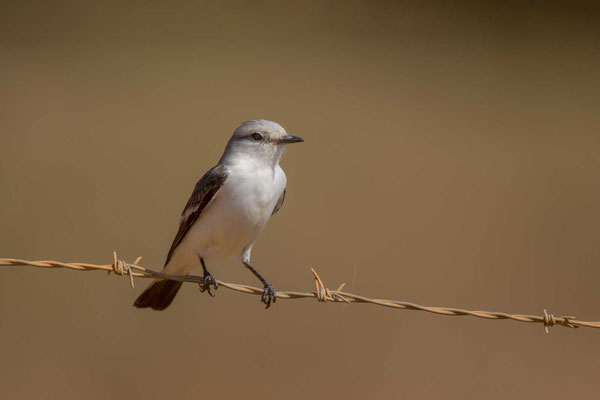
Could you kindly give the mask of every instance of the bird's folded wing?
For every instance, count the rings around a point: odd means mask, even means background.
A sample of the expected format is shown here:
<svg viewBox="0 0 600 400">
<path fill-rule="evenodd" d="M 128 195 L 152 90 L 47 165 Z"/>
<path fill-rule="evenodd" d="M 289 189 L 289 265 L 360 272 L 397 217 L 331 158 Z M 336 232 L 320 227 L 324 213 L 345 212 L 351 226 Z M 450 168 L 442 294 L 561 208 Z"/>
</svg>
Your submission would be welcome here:
<svg viewBox="0 0 600 400">
<path fill-rule="evenodd" d="M 170 260 L 175 250 L 191 227 L 200 217 L 203 212 L 210 204 L 214 199 L 217 193 L 227 179 L 227 173 L 223 165 L 217 165 L 208 171 L 196 184 L 194 190 L 185 207 L 181 216 L 179 228 L 169 251 L 165 264 L 165 267 Z"/>
<path fill-rule="evenodd" d="M 283 204 L 285 199 L 286 192 L 286 188 L 285 187 L 277 202 L 273 210 L 271 215 L 273 215 L 279 211 Z"/>
</svg>

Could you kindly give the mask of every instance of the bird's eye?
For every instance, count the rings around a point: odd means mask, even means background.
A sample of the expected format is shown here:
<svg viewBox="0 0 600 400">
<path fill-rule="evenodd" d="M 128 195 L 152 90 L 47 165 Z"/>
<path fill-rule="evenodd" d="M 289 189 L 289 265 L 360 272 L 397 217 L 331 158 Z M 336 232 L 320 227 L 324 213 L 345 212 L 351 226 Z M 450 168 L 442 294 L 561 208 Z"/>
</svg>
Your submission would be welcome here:
<svg viewBox="0 0 600 400">
<path fill-rule="evenodd" d="M 263 138 L 263 136 L 259 133 L 253 133 L 252 136 L 253 139 L 259 141 L 257 140 L 262 140 Z"/>
</svg>

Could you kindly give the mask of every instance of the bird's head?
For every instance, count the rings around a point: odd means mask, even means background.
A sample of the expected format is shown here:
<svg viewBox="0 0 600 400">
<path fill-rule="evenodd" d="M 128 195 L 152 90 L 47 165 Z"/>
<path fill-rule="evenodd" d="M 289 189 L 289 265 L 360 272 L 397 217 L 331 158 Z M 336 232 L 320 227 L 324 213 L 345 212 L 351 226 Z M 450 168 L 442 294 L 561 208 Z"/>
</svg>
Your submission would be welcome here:
<svg viewBox="0 0 600 400">
<path fill-rule="evenodd" d="M 277 164 L 286 146 L 293 143 L 304 142 L 302 138 L 289 135 L 283 127 L 276 122 L 260 119 L 243 122 L 234 132 L 228 144 L 222 159 L 236 158 L 240 157 L 247 158 L 253 158 L 257 161 L 263 161 L 273 165 Z"/>
</svg>

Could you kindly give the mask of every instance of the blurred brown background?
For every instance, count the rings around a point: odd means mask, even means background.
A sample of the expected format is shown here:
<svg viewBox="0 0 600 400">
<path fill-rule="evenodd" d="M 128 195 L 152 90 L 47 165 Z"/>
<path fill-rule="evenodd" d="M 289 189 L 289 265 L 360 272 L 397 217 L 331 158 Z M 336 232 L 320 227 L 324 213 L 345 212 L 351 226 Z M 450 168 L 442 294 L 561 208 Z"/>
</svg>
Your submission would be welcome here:
<svg viewBox="0 0 600 400">
<path fill-rule="evenodd" d="M 127 261 L 143 254 L 143 265 L 160 268 L 176 229 L 179 214 L 196 180 L 217 161 L 232 130 L 243 120 L 267 117 L 307 140 L 289 149 L 282 160 L 289 179 L 287 203 L 258 239 L 253 262 L 279 290 L 313 290 L 309 267 L 315 267 L 331 288 L 344 281 L 354 293 L 435 305 L 538 314 L 545 308 L 557 315 L 574 314 L 585 320 L 600 320 L 600 202 L 600 97 L 599 8 L 590 3 L 507 2 L 491 3 L 354 1 L 346 2 L 95 2 L 10 2 L 1 5 L 0 257 L 110 263 L 113 248 Z M 360 305 L 318 304 L 310 300 L 280 301 L 266 312 L 256 298 L 219 289 L 214 299 L 186 285 L 170 309 L 161 313 L 135 309 L 130 305 L 148 281 L 139 279 L 131 291 L 127 279 L 93 273 L 2 266 L 0 273 L 0 388 L 4 399 L 206 398 L 401 398 L 561 398 L 598 392 L 600 331 L 555 327 L 547 337 L 540 325 L 446 317 Z M 210 269 L 221 280 L 255 284 L 255 279 L 236 262 Z"/>
</svg>

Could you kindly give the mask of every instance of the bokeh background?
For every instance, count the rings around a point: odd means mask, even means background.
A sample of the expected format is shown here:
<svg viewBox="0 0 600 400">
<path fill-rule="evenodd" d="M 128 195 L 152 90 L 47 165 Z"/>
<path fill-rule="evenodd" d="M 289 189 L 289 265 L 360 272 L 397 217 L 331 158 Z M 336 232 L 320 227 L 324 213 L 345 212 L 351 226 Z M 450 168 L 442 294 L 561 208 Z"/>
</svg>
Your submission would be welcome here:
<svg viewBox="0 0 600 400">
<path fill-rule="evenodd" d="M 143 265 L 160 268 L 177 227 L 178 217 L 196 180 L 216 163 L 232 130 L 244 119 L 272 118 L 307 141 L 288 150 L 282 162 L 289 180 L 287 201 L 260 237 L 253 253 L 254 264 L 280 291 L 313 289 L 309 267 L 315 267 L 330 288 L 346 281 L 347 290 L 369 296 L 464 308 L 538 314 L 545 308 L 556 315 L 573 314 L 584 320 L 600 320 L 600 152 L 600 9 L 592 2 L 407 2 L 387 1 L 285 2 L 82 2 L 4 1 L 0 13 L 0 144 L 0 257 L 110 263 L 113 249 L 126 261 L 143 254 Z M 555 327 L 547 337 L 541 325 L 447 317 L 361 305 L 319 304 L 310 300 L 280 301 L 266 312 L 257 298 L 220 289 L 212 299 L 188 284 L 165 313 L 134 309 L 131 305 L 148 281 L 139 279 L 132 291 L 127 279 L 101 273 L 2 266 L 0 273 L 0 396 L 7 399 L 208 398 L 389 398 L 450 399 L 561 398 L 598 393 L 600 331 Z M 255 284 L 255 279 L 236 262 L 211 267 L 212 274 L 225 281 Z"/>
</svg>

